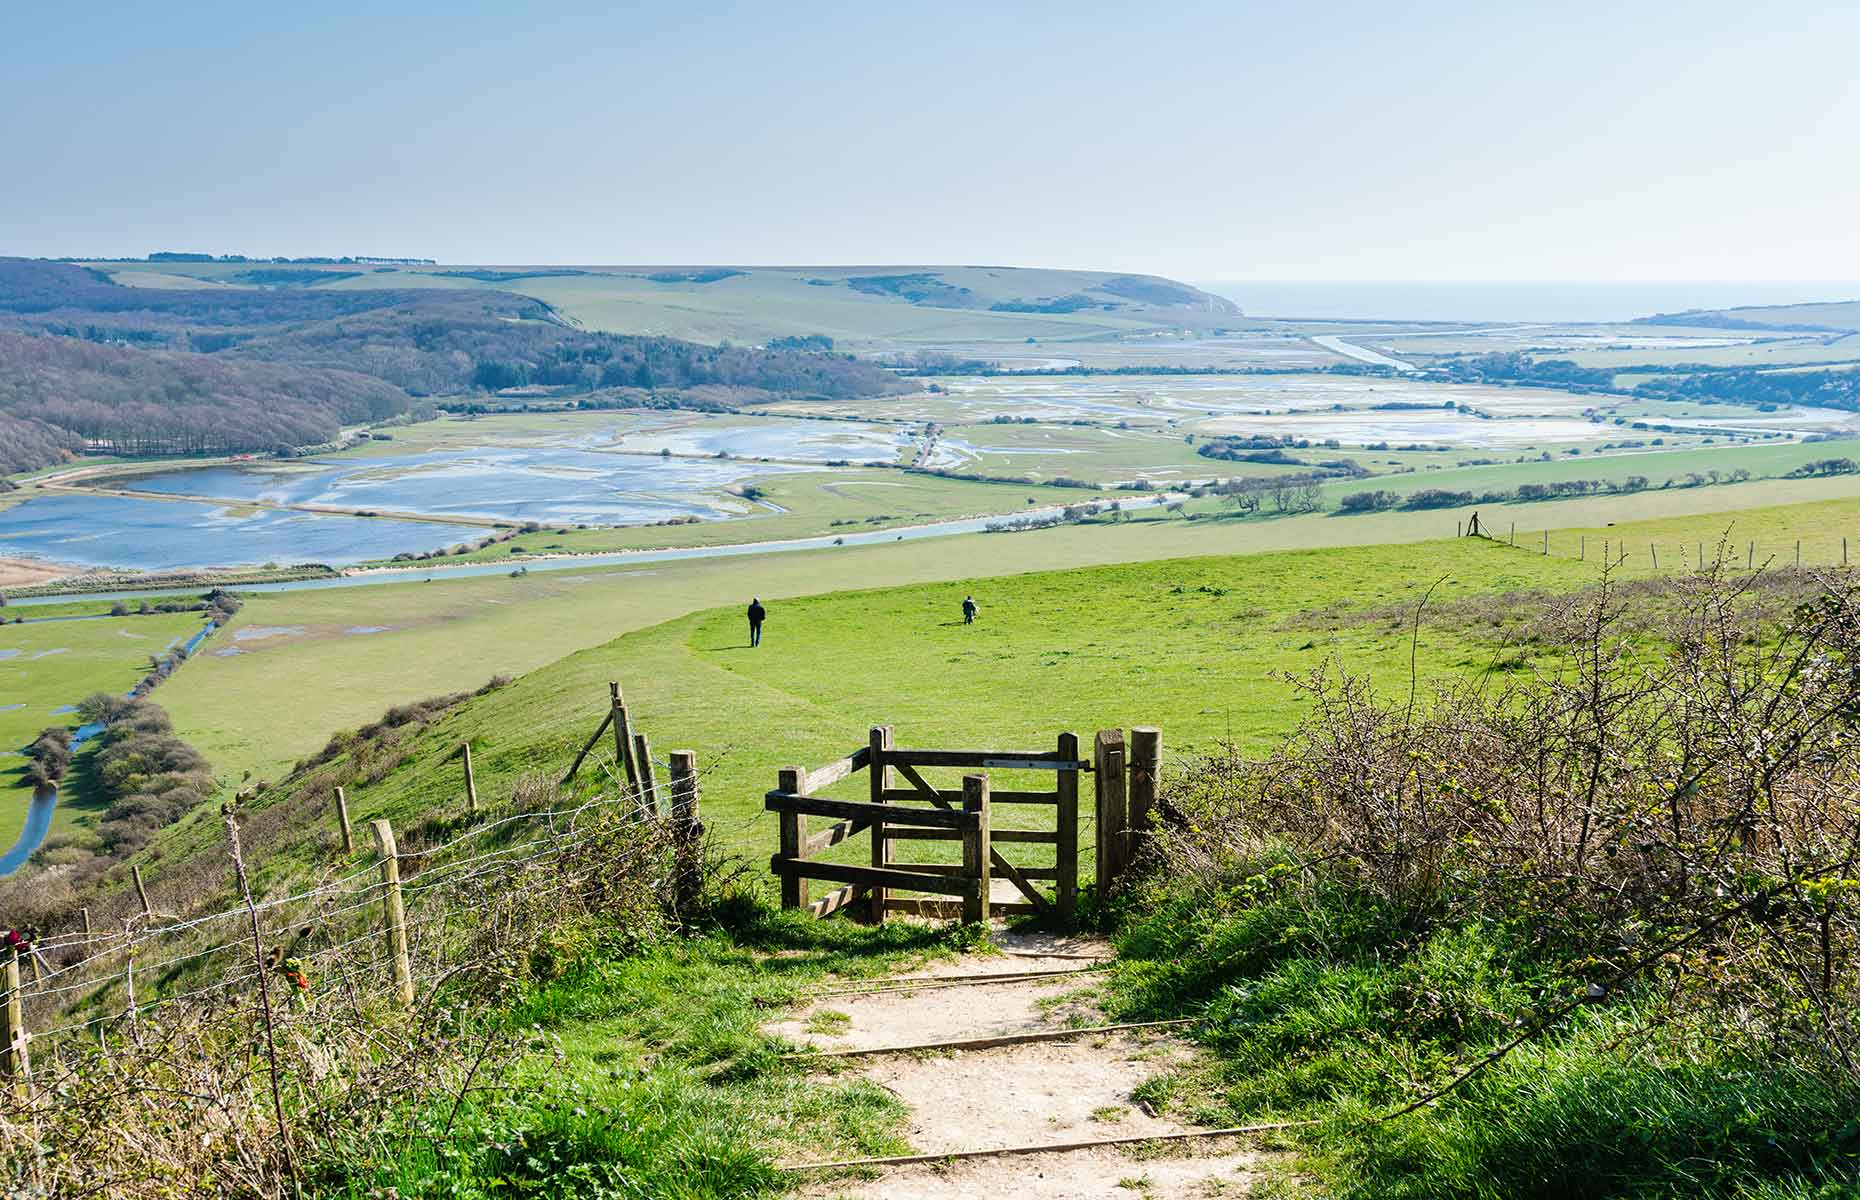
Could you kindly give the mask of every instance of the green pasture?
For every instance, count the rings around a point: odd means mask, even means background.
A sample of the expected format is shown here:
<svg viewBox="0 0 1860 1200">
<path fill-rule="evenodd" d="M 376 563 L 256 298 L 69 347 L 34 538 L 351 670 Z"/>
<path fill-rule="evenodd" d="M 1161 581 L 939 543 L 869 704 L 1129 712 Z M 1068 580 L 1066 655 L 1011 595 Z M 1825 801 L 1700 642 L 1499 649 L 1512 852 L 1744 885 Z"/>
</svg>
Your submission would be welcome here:
<svg viewBox="0 0 1860 1200">
<path fill-rule="evenodd" d="M 1661 489 L 1669 478 L 1682 485 L 1691 474 L 1726 473 L 1741 468 L 1751 471 L 1752 480 L 1738 488 L 1762 490 L 1764 483 L 1791 483 L 1777 478 L 1809 462 L 1860 453 L 1860 445 L 1844 442 L 1820 443 L 1782 442 L 1765 444 L 1697 446 L 1674 450 L 1672 436 L 1635 431 L 1623 433 L 1621 441 L 1666 437 L 1669 447 L 1556 456 L 1549 461 L 1530 460 L 1481 465 L 1458 466 L 1449 461 L 1423 462 L 1419 470 L 1327 484 L 1331 501 L 1355 491 L 1385 490 L 1403 494 L 1427 488 L 1478 492 L 1511 489 L 1523 484 L 1592 479 L 1620 482 L 1635 476 L 1647 477 L 1653 489 Z M 1353 456 L 1368 466 L 1378 466 L 1381 455 Z M 1755 504 L 1784 503 L 1789 501 L 1764 497 Z"/>
<path fill-rule="evenodd" d="M 350 798 L 358 812 L 406 816 L 461 804 L 459 771 L 445 759 L 471 740 L 481 797 L 503 795 L 527 772 L 560 770 L 600 721 L 609 680 L 622 682 L 636 720 L 657 749 L 694 748 L 704 759 L 707 818 L 727 847 L 753 853 L 773 847 L 774 821 L 761 812 L 761 798 L 782 765 L 816 766 L 856 749 L 873 723 L 892 724 L 902 745 L 1021 749 L 1049 747 L 1058 732 L 1155 723 L 1176 755 L 1229 740 L 1257 752 L 1283 737 L 1303 712 L 1295 679 L 1333 663 L 1367 676 L 1380 688 L 1406 690 L 1413 662 L 1418 684 L 1532 665 L 1554 668 L 1555 659 L 1532 659 L 1516 625 L 1531 618 L 1516 593 L 1568 591 L 1599 579 L 1604 553 L 1630 579 L 1656 574 L 1650 546 L 1662 551 L 1657 574 L 1676 577 L 1692 569 L 1698 545 L 1715 558 L 1720 537 L 1730 538 L 1740 567 L 1746 541 L 1764 548 L 1757 561 L 1789 561 L 1795 537 L 1804 539 L 1804 563 L 1837 563 L 1842 530 L 1860 531 L 1860 502 L 1850 500 L 1748 513 L 1735 522 L 1720 514 L 1556 531 L 1545 556 L 1539 542 L 1465 539 L 1137 562 L 996 576 L 956 573 L 944 581 L 772 599 L 761 648 L 750 649 L 740 609 L 734 601 L 633 630 L 550 663 L 445 718 L 413 744 L 410 765 Z M 1423 620 L 1418 639 L 1406 614 L 1431 587 L 1436 614 L 1482 596 L 1508 597 L 1491 621 Z M 970 593 L 982 606 L 978 624 L 963 626 L 958 605 Z M 1045 814 L 1014 809 L 1001 820 L 1022 825 Z M 1336 620 L 1348 612 L 1381 614 L 1373 619 Z M 1006 778 L 1000 786 L 1038 786 L 1037 781 Z"/>
<path fill-rule="evenodd" d="M 833 593 L 772 603 L 762 647 L 751 651 L 737 605 L 707 609 L 606 640 L 534 671 L 448 715 L 410 743 L 410 761 L 378 784 L 350 793 L 355 819 L 445 811 L 463 802 L 459 770 L 445 760 L 470 739 L 481 799 L 495 803 L 525 772 L 561 772 L 604 714 L 609 680 L 622 681 L 637 725 L 650 736 L 656 755 L 688 746 L 702 755 L 706 821 L 726 847 L 741 851 L 773 849 L 774 824 L 760 800 L 784 764 L 820 765 L 862 746 L 872 723 L 892 723 L 902 745 L 1013 748 L 1051 747 L 1058 732 L 1158 723 L 1174 753 L 1233 737 L 1256 749 L 1286 731 L 1299 715 L 1295 689 L 1286 676 L 1318 669 L 1334 657 L 1390 686 L 1406 686 L 1411 634 L 1399 620 L 1336 627 L 1320 610 L 1411 604 L 1431 586 L 1440 604 L 1478 594 L 1573 587 L 1591 576 L 1584 564 L 1470 539 L 1418 546 L 1384 546 L 1151 562 Z M 1490 668 L 1499 646 L 1444 628 L 1425 628 L 1417 652 L 1422 681 Z M 976 626 L 962 625 L 958 605 L 965 593 L 976 594 L 983 612 Z M 177 851 L 213 831 L 185 825 L 170 833 Z M 207 745 L 172 695 L 166 699 L 198 744 Z M 1051 814 L 1017 808 L 1001 820 L 1018 824 Z M 225 715 L 242 707 L 224 688 L 214 687 Z M 378 710 L 387 697 L 358 680 Z M 474 674 L 480 683 L 494 654 L 484 655 Z"/>
<path fill-rule="evenodd" d="M 322 744 L 332 732 L 369 722 L 391 703 L 477 686 L 493 673 L 521 674 L 617 636 L 702 609 L 743 606 L 752 594 L 773 602 L 851 588 L 928 585 L 1057 569 L 1204 555 L 1250 555 L 1288 549 L 1421 542 L 1450 536 L 1464 513 L 1453 511 L 1240 518 L 1206 500 L 1210 517 L 1188 521 L 1135 496 L 1131 518 L 1013 534 L 982 534 L 801 552 L 638 564 L 634 567 L 573 569 L 414 583 L 250 594 L 235 624 L 283 631 L 244 643 L 236 656 L 201 655 L 164 687 L 159 696 L 183 732 L 224 772 L 272 775 Z M 1860 536 L 1860 491 L 1851 477 L 1692 488 L 1487 508 L 1482 518 L 1502 537 L 1516 521 L 1521 547 L 1541 550 L 1540 531 L 1552 529 L 1552 557 L 1598 559 L 1601 539 L 1647 541 L 1648 535 L 1714 543 L 1721 534 L 1761 542 L 1765 557 L 1793 556 L 1794 539 L 1803 538 L 1805 562 L 1838 563 L 1841 536 Z M 1395 548 L 1390 554 L 1412 553 L 1417 573 L 1432 570 L 1434 550 Z"/>
<path fill-rule="evenodd" d="M 54 712 L 98 691 L 126 693 L 148 672 L 150 654 L 160 654 L 199 629 L 202 619 L 198 612 L 110 618 L 36 621 L 0 626 L 0 711 L 0 747 L 12 752 L 27 746 L 45 727 L 78 725 L 76 714 Z M 22 782 L 23 757 L 0 758 L 0 830 L 14 831 L 22 819 L 32 790 Z M 82 798 L 68 804 L 62 796 L 53 823 L 53 833 L 66 829 L 84 813 Z"/>
</svg>

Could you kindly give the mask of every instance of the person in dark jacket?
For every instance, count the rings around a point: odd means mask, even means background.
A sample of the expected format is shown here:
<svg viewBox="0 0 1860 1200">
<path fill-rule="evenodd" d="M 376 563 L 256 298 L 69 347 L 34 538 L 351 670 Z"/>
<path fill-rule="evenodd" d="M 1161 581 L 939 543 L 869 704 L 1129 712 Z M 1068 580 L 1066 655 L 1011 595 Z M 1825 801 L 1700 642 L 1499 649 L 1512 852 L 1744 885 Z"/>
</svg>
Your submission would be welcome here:
<svg viewBox="0 0 1860 1200">
<path fill-rule="evenodd" d="M 978 606 L 972 596 L 965 596 L 962 605 L 963 621 L 965 625 L 973 624 L 978 611 Z"/>
<path fill-rule="evenodd" d="M 750 644 L 752 648 L 759 646 L 762 626 L 766 616 L 766 610 L 757 597 L 753 598 L 747 609 L 747 616 L 750 632 Z"/>
</svg>

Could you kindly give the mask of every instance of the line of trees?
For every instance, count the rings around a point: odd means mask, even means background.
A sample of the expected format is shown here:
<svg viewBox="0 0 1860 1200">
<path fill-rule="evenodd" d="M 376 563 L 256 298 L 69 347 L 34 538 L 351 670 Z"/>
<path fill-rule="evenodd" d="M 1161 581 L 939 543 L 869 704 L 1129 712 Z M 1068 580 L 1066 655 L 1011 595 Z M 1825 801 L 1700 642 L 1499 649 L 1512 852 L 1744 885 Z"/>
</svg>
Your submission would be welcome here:
<svg viewBox="0 0 1860 1200">
<path fill-rule="evenodd" d="M 63 338 L 0 333 L 0 412 L 8 419 L 0 428 L 0 459 L 10 471 L 46 464 L 83 445 L 127 455 L 257 452 L 333 440 L 343 425 L 376 421 L 408 412 L 415 402 L 401 390 L 368 376 L 347 372 L 296 369 L 192 354 L 144 351 Z"/>
</svg>

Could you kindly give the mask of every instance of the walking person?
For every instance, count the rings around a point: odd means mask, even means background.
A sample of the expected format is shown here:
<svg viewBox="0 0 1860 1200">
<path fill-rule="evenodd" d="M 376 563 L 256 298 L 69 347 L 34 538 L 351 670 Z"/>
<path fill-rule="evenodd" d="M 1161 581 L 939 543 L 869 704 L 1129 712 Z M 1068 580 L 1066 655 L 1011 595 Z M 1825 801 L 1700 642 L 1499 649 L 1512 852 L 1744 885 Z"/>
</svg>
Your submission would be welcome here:
<svg viewBox="0 0 1860 1200">
<path fill-rule="evenodd" d="M 972 596 L 966 596 L 962 602 L 963 623 L 966 625 L 973 624 L 978 611 L 978 606 Z"/>
<path fill-rule="evenodd" d="M 747 609 L 747 616 L 750 633 L 750 644 L 752 648 L 759 646 L 762 626 L 766 616 L 766 610 L 757 597 L 752 599 Z"/>
</svg>

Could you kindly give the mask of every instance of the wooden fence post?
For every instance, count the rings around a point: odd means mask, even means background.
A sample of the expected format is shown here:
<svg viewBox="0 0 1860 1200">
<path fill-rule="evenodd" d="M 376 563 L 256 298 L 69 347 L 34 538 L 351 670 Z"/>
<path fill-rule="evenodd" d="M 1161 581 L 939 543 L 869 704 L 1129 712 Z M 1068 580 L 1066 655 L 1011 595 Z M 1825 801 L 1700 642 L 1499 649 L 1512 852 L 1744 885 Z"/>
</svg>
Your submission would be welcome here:
<svg viewBox="0 0 1860 1200">
<path fill-rule="evenodd" d="M 701 838 L 703 830 L 700 817 L 700 791 L 695 752 L 679 749 L 669 755 L 676 881 L 675 888 L 675 907 L 679 916 L 685 916 L 695 909 L 701 888 Z"/>
<path fill-rule="evenodd" d="M 1128 776 L 1128 814 L 1130 831 L 1124 865 L 1128 866 L 1153 829 L 1153 815 L 1161 753 L 1161 731 L 1155 727 L 1133 727 L 1130 733 Z"/>
<path fill-rule="evenodd" d="M 891 769 L 886 763 L 886 755 L 895 745 L 893 728 L 888 725 L 870 727 L 868 739 L 869 797 L 872 804 L 885 804 L 884 790 L 889 786 Z M 890 866 L 892 858 L 892 843 L 885 823 L 877 820 L 871 827 L 870 865 L 878 869 Z M 868 889 L 869 920 L 875 924 L 883 924 L 886 918 L 887 887 L 875 885 Z"/>
<path fill-rule="evenodd" d="M 1754 541 L 1747 542 L 1747 570 L 1754 570 Z"/>
<path fill-rule="evenodd" d="M 1543 531 L 1542 540 L 1542 556 L 1548 556 L 1548 532 L 1547 529 Z"/>
<path fill-rule="evenodd" d="M 475 814 L 478 810 L 478 804 L 471 748 L 468 741 L 462 741 L 460 747 L 463 765 L 465 789 L 469 812 Z"/>
<path fill-rule="evenodd" d="M 622 770 L 628 786 L 636 790 L 639 785 L 638 769 L 634 760 L 629 715 L 617 682 L 610 683 L 612 725 L 615 744 L 616 769 Z"/>
<path fill-rule="evenodd" d="M 139 865 L 132 864 L 132 880 L 140 901 L 143 917 L 148 918 L 153 918 L 152 908 Z"/>
<path fill-rule="evenodd" d="M 85 945 L 87 949 L 93 937 L 90 912 L 89 907 L 82 907 L 81 912 L 82 925 Z"/>
<path fill-rule="evenodd" d="M 1579 561 L 1586 561 L 1586 535 L 1579 536 Z"/>
<path fill-rule="evenodd" d="M 1096 787 L 1096 881 L 1100 899 L 1108 894 L 1122 864 L 1121 854 L 1127 825 L 1125 786 L 1125 750 L 1124 733 L 1120 730 L 1100 730 L 1096 736 L 1094 747 L 1094 779 Z"/>
<path fill-rule="evenodd" d="M 976 881 L 975 893 L 963 898 L 963 919 L 965 923 L 986 923 L 990 917 L 991 872 L 990 867 L 991 833 L 990 810 L 990 786 L 987 774 L 964 775 L 962 786 L 964 813 L 975 818 L 974 826 L 963 830 L 964 875 Z"/>
<path fill-rule="evenodd" d="M 780 814 L 780 851 L 783 859 L 798 860 L 803 856 L 806 838 L 806 816 L 795 812 L 785 811 Z M 781 882 L 781 905 L 785 909 L 802 907 L 809 902 L 808 881 L 794 874 L 784 873 Z M 780 769 L 778 777 L 778 791 L 790 794 L 800 794 L 806 771 L 799 766 Z"/>
<path fill-rule="evenodd" d="M 1799 568 L 1801 560 L 1801 540 L 1797 539 L 1795 543 L 1795 565 Z"/>
<path fill-rule="evenodd" d="M 27 1042 L 28 1038 L 24 1023 L 22 993 L 18 950 L 16 946 L 9 951 L 4 969 L 5 1003 L 0 1008 L 0 1070 L 12 1083 L 17 1094 L 24 1097 L 30 1070 Z"/>
<path fill-rule="evenodd" d="M 642 810 L 653 815 L 663 815 L 655 772 L 655 765 L 651 756 L 649 740 L 644 731 L 633 734 L 634 755 L 637 765 L 638 784 Z"/>
<path fill-rule="evenodd" d="M 402 1007 L 412 1007 L 415 999 L 395 836 L 388 819 L 376 819 L 372 824 L 380 861 L 384 891 L 384 914 L 386 923 L 388 952 L 391 960 L 397 998 Z"/>
<path fill-rule="evenodd" d="M 1651 542 L 1649 543 L 1650 553 L 1653 568 L 1658 570 L 1657 545 Z M 1682 548 L 1682 560 L 1683 558 L 1683 546 Z"/>
<path fill-rule="evenodd" d="M 355 851 L 351 821 L 346 800 L 346 793 L 344 787 L 338 786 L 334 790 L 335 810 L 338 821 L 343 853 L 347 855 L 353 855 Z"/>
<path fill-rule="evenodd" d="M 134 968 L 136 951 L 130 922 L 127 918 L 124 922 L 124 933 L 128 946 L 126 951 L 125 992 L 126 1007 L 125 1012 L 126 1023 L 133 1035 L 136 1028 L 138 1007 L 136 997 Z"/>
<path fill-rule="evenodd" d="M 1055 888 L 1058 908 L 1062 916 L 1069 918 L 1076 913 L 1078 882 L 1077 864 L 1078 844 L 1078 771 L 1061 769 L 1056 780 L 1057 800 L 1057 867 L 1059 876 Z M 1078 737 L 1068 732 L 1058 735 L 1056 751 L 1059 758 L 1077 763 L 1079 754 Z"/>
</svg>

